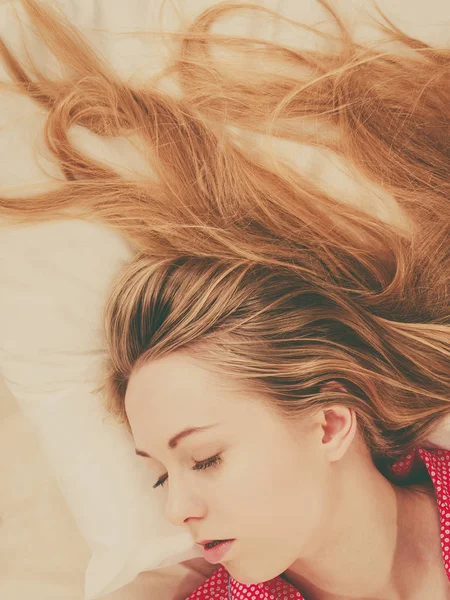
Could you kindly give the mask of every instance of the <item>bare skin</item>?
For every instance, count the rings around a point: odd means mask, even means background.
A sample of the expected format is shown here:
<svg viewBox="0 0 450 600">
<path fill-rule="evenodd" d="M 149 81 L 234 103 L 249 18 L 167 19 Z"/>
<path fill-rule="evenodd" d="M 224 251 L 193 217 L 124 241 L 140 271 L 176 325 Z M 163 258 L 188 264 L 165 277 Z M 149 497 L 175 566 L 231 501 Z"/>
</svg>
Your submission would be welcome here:
<svg viewBox="0 0 450 600">
<path fill-rule="evenodd" d="M 390 549 L 375 547 L 369 552 L 365 544 L 365 556 L 352 566 L 346 555 L 334 562 L 326 561 L 330 568 L 325 568 L 323 561 L 318 568 L 319 572 L 306 577 L 291 567 L 284 575 L 285 579 L 302 592 L 308 600 L 422 600 L 429 597 L 438 600 L 450 600 L 450 584 L 445 572 L 440 544 L 440 532 L 439 513 L 432 486 L 418 486 L 414 488 L 401 488 L 393 485 L 392 508 L 396 515 L 396 536 L 392 536 L 394 542 Z M 350 535 L 345 538 L 345 548 L 348 553 L 353 540 L 358 544 L 358 537 L 354 538 Z M 390 523 L 381 517 L 378 522 L 380 528 Z M 385 505 L 384 517 L 389 514 L 388 504 Z M 370 578 L 370 572 L 375 573 L 375 569 L 379 576 Z M 383 580 L 382 572 L 386 572 Z"/>
<path fill-rule="evenodd" d="M 263 582 L 282 574 L 310 600 L 450 600 L 450 591 L 441 554 L 438 507 L 431 488 L 420 491 L 394 486 L 376 468 L 359 432 L 354 411 L 342 405 L 328 406 L 307 417 L 288 422 L 256 396 L 249 395 L 199 361 L 180 352 L 149 363 L 132 375 L 127 391 L 126 408 L 136 446 L 152 458 L 145 458 L 154 473 L 154 480 L 166 478 L 165 488 L 157 491 L 166 495 L 166 516 L 173 524 L 188 528 L 194 540 L 235 538 L 235 543 L 222 563 L 235 579 L 247 585 Z M 186 436 L 171 450 L 167 440 L 187 427 L 212 426 L 206 430 Z M 195 464 L 220 455 L 221 464 L 201 470 L 195 469 Z"/>
</svg>

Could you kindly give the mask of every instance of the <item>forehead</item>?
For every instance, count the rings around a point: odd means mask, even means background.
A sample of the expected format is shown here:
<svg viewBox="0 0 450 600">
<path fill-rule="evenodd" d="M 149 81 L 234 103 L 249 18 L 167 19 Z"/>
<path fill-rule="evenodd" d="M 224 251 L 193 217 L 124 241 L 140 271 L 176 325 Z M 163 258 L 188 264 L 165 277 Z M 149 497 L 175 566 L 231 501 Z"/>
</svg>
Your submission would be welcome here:
<svg viewBox="0 0 450 600">
<path fill-rule="evenodd" d="M 125 400 L 125 407 L 136 445 L 152 454 L 152 450 L 146 447 L 149 440 L 159 443 L 169 438 L 187 427 L 200 427 L 220 422 L 221 428 L 241 437 L 251 431 L 259 435 L 273 435 L 276 427 L 284 430 L 286 424 L 259 395 L 243 388 L 237 381 L 213 371 L 201 361 L 190 356 L 178 352 L 150 362 L 144 365 L 130 377 Z"/>
<path fill-rule="evenodd" d="M 125 406 L 128 417 L 132 426 L 145 415 L 158 416 L 158 421 L 170 417 L 172 421 L 177 414 L 184 418 L 185 424 L 188 410 L 189 412 L 189 421 L 193 421 L 196 417 L 205 420 L 210 416 L 217 419 L 221 414 L 236 408 L 239 403 L 237 399 L 236 388 L 231 382 L 213 372 L 197 360 L 180 353 L 170 355 L 151 361 L 144 365 L 130 377 L 125 399 Z"/>
</svg>

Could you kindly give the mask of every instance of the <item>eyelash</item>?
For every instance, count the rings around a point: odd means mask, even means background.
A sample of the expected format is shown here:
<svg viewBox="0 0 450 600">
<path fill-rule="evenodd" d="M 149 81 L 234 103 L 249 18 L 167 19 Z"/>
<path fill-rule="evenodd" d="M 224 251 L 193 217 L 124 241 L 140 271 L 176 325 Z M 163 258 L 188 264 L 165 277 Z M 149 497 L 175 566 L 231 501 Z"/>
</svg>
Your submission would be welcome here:
<svg viewBox="0 0 450 600">
<path fill-rule="evenodd" d="M 209 458 L 204 461 L 196 462 L 194 467 L 191 468 L 194 470 L 200 470 L 205 469 L 211 467 L 216 467 L 223 461 L 219 454 Z M 163 487 L 168 477 L 167 474 L 159 479 L 153 487 L 155 489 L 159 487 Z"/>
</svg>

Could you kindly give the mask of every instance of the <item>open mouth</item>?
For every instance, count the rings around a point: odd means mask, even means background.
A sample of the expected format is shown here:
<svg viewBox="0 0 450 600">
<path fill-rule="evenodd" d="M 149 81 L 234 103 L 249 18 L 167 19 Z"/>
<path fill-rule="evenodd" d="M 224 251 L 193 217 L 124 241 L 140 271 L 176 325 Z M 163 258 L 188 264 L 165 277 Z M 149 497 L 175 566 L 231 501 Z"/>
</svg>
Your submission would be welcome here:
<svg viewBox="0 0 450 600">
<path fill-rule="evenodd" d="M 230 540 L 216 540 L 212 542 L 207 542 L 209 543 L 205 544 L 205 548 L 211 548 L 224 542 L 228 541 Z"/>
<path fill-rule="evenodd" d="M 206 560 L 212 564 L 216 564 L 220 562 L 225 559 L 236 540 L 232 539 L 226 540 L 216 540 L 206 543 L 203 547 L 203 555 Z"/>
</svg>

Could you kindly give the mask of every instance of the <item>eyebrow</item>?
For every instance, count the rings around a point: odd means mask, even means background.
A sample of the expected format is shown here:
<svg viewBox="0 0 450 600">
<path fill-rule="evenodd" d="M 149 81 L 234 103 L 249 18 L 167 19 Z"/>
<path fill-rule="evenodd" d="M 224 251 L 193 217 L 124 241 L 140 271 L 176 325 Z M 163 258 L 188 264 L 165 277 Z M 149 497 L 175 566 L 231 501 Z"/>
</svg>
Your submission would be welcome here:
<svg viewBox="0 0 450 600">
<path fill-rule="evenodd" d="M 177 446 L 179 441 L 188 436 L 192 434 L 207 430 L 214 427 L 220 423 L 216 423 L 207 426 L 197 427 L 190 427 L 183 430 L 171 438 L 168 442 L 168 449 L 175 449 Z M 135 453 L 140 456 L 148 458 L 152 458 L 149 454 L 142 450 L 135 449 Z"/>
</svg>

